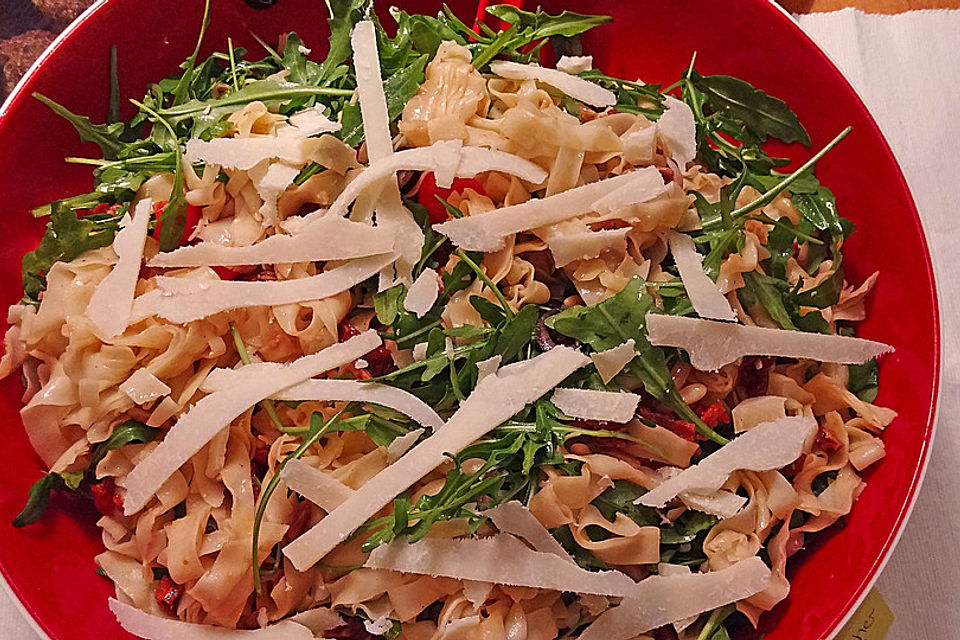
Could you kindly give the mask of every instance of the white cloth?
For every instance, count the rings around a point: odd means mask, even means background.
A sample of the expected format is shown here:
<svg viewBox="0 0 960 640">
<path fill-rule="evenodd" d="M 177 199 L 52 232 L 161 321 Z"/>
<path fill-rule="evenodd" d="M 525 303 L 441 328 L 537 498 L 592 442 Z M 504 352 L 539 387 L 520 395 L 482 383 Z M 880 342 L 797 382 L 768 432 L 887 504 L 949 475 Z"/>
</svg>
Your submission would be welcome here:
<svg viewBox="0 0 960 640">
<path fill-rule="evenodd" d="M 960 627 L 960 488 L 955 473 L 960 454 L 960 282 L 960 206 L 955 195 L 960 176 L 957 148 L 960 143 L 960 57 L 956 51 L 960 38 L 960 11 L 918 11 L 892 16 L 868 14 L 849 9 L 837 12 L 799 16 L 799 24 L 834 60 L 860 94 L 887 137 L 903 169 L 919 209 L 933 256 L 940 294 L 943 347 L 942 383 L 938 425 L 927 475 L 913 513 L 900 542 L 876 585 L 896 617 L 886 640 L 941 639 L 956 638 Z"/>
<path fill-rule="evenodd" d="M 956 147 L 960 144 L 960 57 L 955 50 L 960 39 L 960 11 L 921 11 L 889 16 L 846 11 L 800 16 L 800 25 L 828 52 L 861 95 L 882 128 L 901 163 L 920 210 L 933 253 L 940 289 L 944 359 L 939 426 L 929 470 L 916 507 L 900 543 L 877 585 L 897 618 L 886 640 L 938 639 L 955 637 L 960 621 L 960 490 L 953 471 L 960 454 L 960 332 L 960 277 L 960 207 L 954 194 L 960 178 Z M 34 640 L 38 638 L 5 592 L 0 592 L 0 639 Z"/>
</svg>

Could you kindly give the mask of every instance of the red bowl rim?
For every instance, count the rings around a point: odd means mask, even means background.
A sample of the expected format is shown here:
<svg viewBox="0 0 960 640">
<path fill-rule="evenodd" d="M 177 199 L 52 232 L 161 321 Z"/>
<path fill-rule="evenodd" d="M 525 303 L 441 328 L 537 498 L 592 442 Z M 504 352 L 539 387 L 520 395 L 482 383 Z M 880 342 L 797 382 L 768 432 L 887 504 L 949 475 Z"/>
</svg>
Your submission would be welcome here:
<svg viewBox="0 0 960 640">
<path fill-rule="evenodd" d="M 933 346 L 936 356 L 933 374 L 934 388 L 934 400 L 928 414 L 929 437 L 924 444 L 921 462 L 912 477 L 908 499 L 899 509 L 891 534 L 885 542 L 883 550 L 870 570 L 846 613 L 838 619 L 825 640 L 835 637 L 863 603 L 896 549 L 915 506 L 930 463 L 930 453 L 936 436 L 941 398 L 941 371 L 943 367 L 942 331 L 943 325 L 940 304 L 940 289 L 923 225 L 911 190 L 893 150 L 859 92 L 846 77 L 834 59 L 811 37 L 799 25 L 792 15 L 774 0 L 758 0 L 772 6 L 774 14 L 815 48 L 824 61 L 839 72 L 865 113 L 872 131 L 882 142 L 882 147 L 897 169 L 897 178 L 910 204 L 908 211 L 917 230 L 923 250 L 924 268 L 933 288 L 934 322 Z M 80 25 L 93 18 L 99 10 L 113 0 L 97 0 L 60 33 L 31 66 L 0 107 L 0 121 L 15 104 L 23 100 L 26 94 L 26 86 L 41 70 L 47 59 L 54 55 L 62 42 L 69 38 Z M 15 605 L 18 611 L 42 640 L 54 640 L 49 636 L 15 593 L 2 570 L 0 570 L 0 586 Z M 522 7 L 530 3 L 523 0 L 505 0 L 504 4 L 511 4 Z M 478 15 L 491 2 L 479 0 Z"/>
</svg>

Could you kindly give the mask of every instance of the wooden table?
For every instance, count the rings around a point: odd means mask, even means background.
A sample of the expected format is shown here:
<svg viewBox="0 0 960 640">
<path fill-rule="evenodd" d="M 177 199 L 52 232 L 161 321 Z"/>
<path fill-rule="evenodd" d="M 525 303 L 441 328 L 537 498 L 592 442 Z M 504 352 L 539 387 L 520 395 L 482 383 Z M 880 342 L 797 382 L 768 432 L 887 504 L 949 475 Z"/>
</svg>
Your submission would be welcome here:
<svg viewBox="0 0 960 640">
<path fill-rule="evenodd" d="M 910 10 L 925 9 L 960 9 L 960 0 L 777 0 L 780 4 L 793 13 L 808 13 L 832 11 L 846 7 L 855 7 L 871 13 L 898 13 Z"/>
</svg>

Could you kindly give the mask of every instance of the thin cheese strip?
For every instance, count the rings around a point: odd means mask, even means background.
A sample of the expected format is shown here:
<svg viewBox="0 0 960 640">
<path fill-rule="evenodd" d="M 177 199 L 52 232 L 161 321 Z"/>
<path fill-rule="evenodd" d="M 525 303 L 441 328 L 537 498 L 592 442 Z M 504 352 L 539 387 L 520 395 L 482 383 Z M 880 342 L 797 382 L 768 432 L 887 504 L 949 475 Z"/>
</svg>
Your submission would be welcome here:
<svg viewBox="0 0 960 640">
<path fill-rule="evenodd" d="M 477 215 L 454 219 L 432 226 L 436 231 L 445 235 L 463 249 L 488 252 L 498 250 L 505 245 L 505 237 L 519 232 L 558 223 L 564 220 L 595 210 L 596 202 L 613 190 L 630 185 L 636 189 L 635 197 L 648 200 L 661 194 L 665 188 L 662 178 L 655 167 L 646 167 L 622 175 L 581 186 L 541 199 L 536 199 Z"/>
<path fill-rule="evenodd" d="M 318 401 L 367 402 L 394 409 L 413 419 L 420 424 L 435 429 L 443 427 L 443 420 L 432 408 L 414 395 L 401 389 L 382 384 L 347 380 L 314 379 L 305 381 L 273 394 L 271 398 L 278 401 Z M 252 379 L 261 379 L 272 376 L 283 366 L 275 363 L 255 363 L 235 369 L 215 369 L 207 376 L 200 388 L 207 392 L 228 391 L 238 383 Z"/>
<path fill-rule="evenodd" d="M 363 126 L 368 155 L 372 163 L 387 158 L 393 153 L 392 137 L 390 136 L 388 110 L 383 88 L 374 24 L 367 19 L 357 23 L 351 34 L 351 43 Z"/>
<path fill-rule="evenodd" d="M 738 318 L 717 285 L 703 270 L 701 253 L 697 252 L 693 239 L 686 234 L 673 231 L 668 236 L 669 246 L 685 289 L 697 314 L 704 318 L 734 321 Z"/>
<path fill-rule="evenodd" d="M 141 509 L 169 477 L 223 429 L 251 406 L 281 390 L 361 357 L 381 344 L 381 340 L 375 331 L 371 330 L 345 341 L 282 366 L 270 376 L 242 380 L 227 390 L 206 396 L 191 407 L 166 434 L 163 440 L 129 472 L 125 480 L 124 514 L 132 515 Z"/>
<path fill-rule="evenodd" d="M 501 171 L 538 185 L 546 178 L 546 172 L 535 164 L 509 153 L 476 147 L 463 147 L 460 140 L 438 142 L 431 146 L 403 150 L 394 153 L 386 159 L 374 162 L 349 183 L 329 208 L 329 214 L 343 216 L 348 212 L 350 206 L 362 192 L 400 170 L 439 171 L 450 168 L 443 162 L 450 154 L 450 150 L 455 150 L 459 162 L 454 170 L 454 177 L 472 177 L 484 171 Z"/>
<path fill-rule="evenodd" d="M 392 464 L 402 457 L 409 449 L 413 447 L 425 431 L 423 427 L 412 430 L 405 434 L 394 439 L 387 447 L 387 457 L 388 463 Z"/>
<path fill-rule="evenodd" d="M 637 354 L 635 347 L 635 342 L 632 338 L 623 343 L 610 349 L 595 353 L 590 356 L 601 378 L 605 384 L 610 382 L 628 363 L 632 361 Z"/>
<path fill-rule="evenodd" d="M 307 627 L 291 620 L 286 620 L 255 630 L 238 630 L 215 626 L 183 622 L 177 619 L 152 615 L 110 597 L 109 607 L 122 627 L 131 634 L 147 640 L 181 640 L 186 638 L 196 640 L 314 640 L 314 633 Z"/>
<path fill-rule="evenodd" d="M 830 335 L 743 325 L 692 318 L 650 313 L 646 318 L 649 341 L 655 346 L 677 347 L 687 352 L 694 367 L 701 371 L 713 371 L 742 357 L 750 355 L 775 356 L 848 364 L 860 364 L 894 350 L 892 346 L 869 340 L 836 335 Z"/>
<path fill-rule="evenodd" d="M 793 462 L 802 454 L 804 442 L 818 429 L 815 418 L 804 416 L 782 418 L 778 420 L 761 424 L 733 440 L 695 465 L 666 480 L 660 485 L 640 497 L 636 502 L 651 507 L 662 507 L 682 491 L 693 491 L 699 493 L 709 493 L 719 488 L 735 470 L 763 471 L 780 468 Z"/>
<path fill-rule="evenodd" d="M 339 131 L 342 127 L 341 123 L 332 121 L 325 115 L 324 107 L 319 105 L 299 111 L 288 117 L 287 122 L 278 124 L 276 128 L 278 136 L 293 138 L 306 138 L 320 133 L 333 132 Z"/>
<path fill-rule="evenodd" d="M 324 215 L 305 224 L 294 235 L 274 235 L 254 245 L 235 247 L 208 242 L 182 247 L 171 252 L 159 254 L 147 263 L 153 267 L 229 266 L 304 262 L 353 259 L 392 252 L 395 244 L 391 232 L 336 216 Z"/>
<path fill-rule="evenodd" d="M 329 474 L 313 467 L 300 459 L 291 459 L 284 466 L 280 475 L 281 480 L 291 489 L 329 513 L 338 507 L 352 495 L 354 491 Z"/>
<path fill-rule="evenodd" d="M 575 99 L 595 107 L 605 107 L 614 105 L 617 101 L 616 94 L 593 83 L 560 70 L 541 67 L 533 64 L 522 64 L 510 61 L 492 61 L 489 66 L 492 72 L 504 78 L 521 80 L 532 79 L 552 87 Z"/>
<path fill-rule="evenodd" d="M 365 563 L 366 567 L 411 573 L 516 586 L 609 596 L 627 596 L 639 587 L 628 575 L 615 571 L 590 572 L 556 555 L 532 550 L 514 537 L 502 534 L 480 539 L 452 539 L 426 538 L 414 543 L 399 539 L 375 549 Z"/>
<path fill-rule="evenodd" d="M 695 158 L 697 149 L 696 136 L 696 126 L 693 112 L 686 103 L 672 96 L 667 95 L 664 102 L 665 110 L 656 123 L 657 135 L 665 142 L 671 156 L 677 163 L 681 169 L 685 169 L 687 164 Z"/>
<path fill-rule="evenodd" d="M 481 513 L 489 518 L 500 532 L 517 536 L 528 542 L 536 551 L 553 554 L 567 561 L 575 564 L 575 560 L 570 555 L 531 512 L 528 508 L 518 501 L 514 500 L 502 504 Z"/>
<path fill-rule="evenodd" d="M 132 313 L 136 285 L 139 275 L 148 226 L 152 210 L 152 200 L 144 199 L 137 204 L 131 221 L 129 214 L 124 216 L 122 227 L 115 237 L 112 246 L 118 257 L 117 263 L 110 272 L 97 286 L 86 309 L 86 314 L 96 327 L 101 337 L 111 338 L 121 334 L 125 329 Z"/>
<path fill-rule="evenodd" d="M 409 288 L 404 301 L 404 309 L 413 313 L 420 319 L 433 307 L 439 294 L 440 279 L 437 273 L 431 269 L 425 269 Z"/>
<path fill-rule="evenodd" d="M 393 260 L 393 254 L 383 254 L 348 262 L 318 275 L 283 281 L 228 281 L 162 277 L 157 278 L 158 288 L 135 299 L 132 322 L 154 315 L 176 323 L 188 323 L 223 311 L 256 306 L 273 306 L 326 298 L 345 291 L 371 277 Z"/>
<path fill-rule="evenodd" d="M 759 557 L 750 557 L 720 571 L 704 573 L 678 574 L 666 576 L 650 576 L 639 583 L 634 592 L 616 607 L 605 612 L 580 635 L 580 640 L 627 640 L 649 631 L 749 597 L 767 588 L 771 581 L 771 571 Z"/>
<path fill-rule="evenodd" d="M 625 423 L 633 419 L 640 398 L 637 394 L 622 392 L 613 392 L 585 389 L 560 388 L 556 390 L 551 399 L 558 409 L 569 417 L 587 420 L 596 420 L 620 423 Z"/>
<path fill-rule="evenodd" d="M 442 429 L 415 447 L 400 459 L 370 480 L 349 500 L 308 531 L 285 547 L 284 553 L 300 571 L 317 562 L 393 499 L 447 459 L 447 453 L 455 453 L 514 415 L 527 404 L 536 400 L 589 360 L 579 351 L 566 347 L 557 347 L 530 360 L 510 365 L 483 379 Z"/>
<path fill-rule="evenodd" d="M 282 162 L 260 164 L 251 169 L 248 173 L 263 203 L 259 210 L 260 215 L 267 221 L 273 223 L 277 221 L 277 204 L 280 196 L 293 181 L 300 172 L 300 167 Z"/>
<path fill-rule="evenodd" d="M 185 161 L 194 164 L 201 162 L 226 168 L 248 170 L 265 160 L 277 160 L 294 165 L 302 165 L 309 161 L 318 148 L 316 139 L 306 138 L 292 138 L 288 136 L 266 136 L 246 138 L 215 138 L 211 140 L 190 139 L 186 144 L 184 156 Z"/>
<path fill-rule="evenodd" d="M 733 516 L 746 504 L 747 498 L 724 490 L 719 490 L 709 494 L 690 492 L 681 492 L 679 496 L 681 501 L 689 508 L 725 519 Z"/>
</svg>

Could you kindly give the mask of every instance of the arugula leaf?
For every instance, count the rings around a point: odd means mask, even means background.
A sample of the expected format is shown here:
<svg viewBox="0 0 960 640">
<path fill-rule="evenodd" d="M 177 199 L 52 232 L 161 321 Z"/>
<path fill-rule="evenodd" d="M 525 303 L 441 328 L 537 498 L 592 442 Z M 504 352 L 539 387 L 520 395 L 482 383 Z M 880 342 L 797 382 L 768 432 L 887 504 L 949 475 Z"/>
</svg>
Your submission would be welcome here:
<svg viewBox="0 0 960 640">
<path fill-rule="evenodd" d="M 137 443 L 143 444 L 151 442 L 159 436 L 162 430 L 158 428 L 154 428 L 135 420 L 131 419 L 115 426 L 110 435 L 106 440 L 96 445 L 92 452 L 88 469 L 91 473 L 95 473 L 96 468 L 101 460 L 111 451 L 118 449 L 128 444 Z"/>
<path fill-rule="evenodd" d="M 532 340 L 539 317 L 539 311 L 536 305 L 525 305 L 514 317 L 506 319 L 498 334 L 494 348 L 495 354 L 501 355 L 503 362 L 508 362 L 519 355 Z M 480 300 L 483 298 L 475 297 Z"/>
<path fill-rule="evenodd" d="M 350 34 L 355 24 L 363 19 L 367 14 L 372 12 L 372 0 L 331 0 L 326 3 L 330 13 L 328 24 L 330 29 L 329 44 L 327 57 L 321 65 L 320 76 L 326 76 L 332 73 L 335 68 L 343 63 L 351 54 Z"/>
<path fill-rule="evenodd" d="M 875 360 L 871 360 L 863 364 L 848 366 L 848 389 L 862 400 L 866 402 L 873 402 L 876 398 L 878 394 L 879 376 L 879 363 Z"/>
<path fill-rule="evenodd" d="M 393 325 L 401 310 L 406 294 L 406 287 L 402 284 L 398 284 L 390 288 L 380 292 L 374 295 L 373 299 L 375 311 L 377 318 L 384 326 L 389 326 Z"/>
<path fill-rule="evenodd" d="M 633 337 L 639 355 L 627 366 L 627 370 L 642 381 L 647 392 L 668 406 L 681 418 L 693 423 L 699 433 L 721 444 L 725 444 L 727 439 L 714 432 L 699 417 L 682 399 L 672 379 L 663 351 L 651 345 L 646 336 L 645 320 L 647 313 L 657 310 L 653 300 L 644 288 L 642 280 L 634 278 L 620 293 L 609 299 L 590 307 L 580 306 L 571 307 L 547 320 L 546 325 L 562 334 L 588 344 L 597 352 L 612 348 Z"/>
<path fill-rule="evenodd" d="M 205 0 L 204 6 L 204 10 L 197 42 L 192 53 L 180 66 L 184 71 L 172 92 L 173 98 L 173 105 L 182 103 L 186 98 L 197 59 L 210 19 L 210 0 Z"/>
<path fill-rule="evenodd" d="M 556 15 L 551 15 L 538 9 L 536 12 L 526 11 L 507 4 L 495 4 L 487 7 L 486 12 L 502 20 L 523 30 L 530 30 L 532 39 L 548 38 L 552 36 L 558 36 L 572 37 L 583 33 L 595 27 L 609 22 L 613 19 L 608 16 L 579 14 L 571 11 L 564 11 Z"/>
<path fill-rule="evenodd" d="M 49 504 L 50 494 L 53 490 L 64 490 L 68 488 L 65 480 L 59 473 L 48 473 L 32 485 L 29 490 L 27 503 L 23 509 L 13 520 L 13 526 L 19 528 L 34 523 L 41 519 Z"/>
<path fill-rule="evenodd" d="M 693 85 L 707 97 L 704 106 L 704 114 L 718 113 L 737 121 L 761 142 L 770 136 L 787 143 L 800 142 L 807 146 L 811 144 L 810 137 L 799 121 L 797 117 L 783 101 L 769 95 L 741 79 L 723 75 L 703 76 L 693 71 L 691 78 Z"/>
<path fill-rule="evenodd" d="M 112 243 L 119 225 L 120 215 L 93 215 L 80 218 L 71 211 L 61 207 L 54 207 L 44 235 L 36 249 L 24 255 L 22 262 L 22 276 L 24 291 L 23 303 L 39 306 L 39 295 L 46 287 L 46 275 L 55 262 L 72 260 L 86 251 L 99 248 Z"/>
<path fill-rule="evenodd" d="M 386 97 L 388 110 L 388 117 L 392 121 L 399 117 L 410 98 L 414 96 L 425 79 L 425 68 L 429 58 L 426 54 L 418 57 L 416 61 L 388 77 L 384 82 L 384 92 Z M 345 105 L 342 115 L 342 128 L 339 134 L 342 140 L 350 146 L 355 146 L 363 141 L 363 127 L 359 104 Z"/>
<path fill-rule="evenodd" d="M 834 234 L 842 237 L 844 232 L 837 211 L 835 197 L 829 188 L 820 186 L 814 193 L 795 193 L 791 200 L 793 204 L 816 229 L 829 231 Z"/>
<path fill-rule="evenodd" d="M 91 124 L 90 118 L 74 114 L 65 107 L 41 94 L 34 92 L 33 97 L 46 105 L 58 115 L 69 121 L 78 133 L 82 141 L 95 143 L 101 148 L 104 158 L 115 159 L 126 145 L 119 137 L 124 128 L 123 124 L 117 122 L 98 125 Z"/>
<path fill-rule="evenodd" d="M 798 330 L 785 306 L 784 299 L 790 292 L 789 284 L 784 281 L 756 272 L 742 273 L 746 287 L 741 296 L 741 302 L 748 308 L 759 302 L 772 318 L 782 329 Z"/>
</svg>

